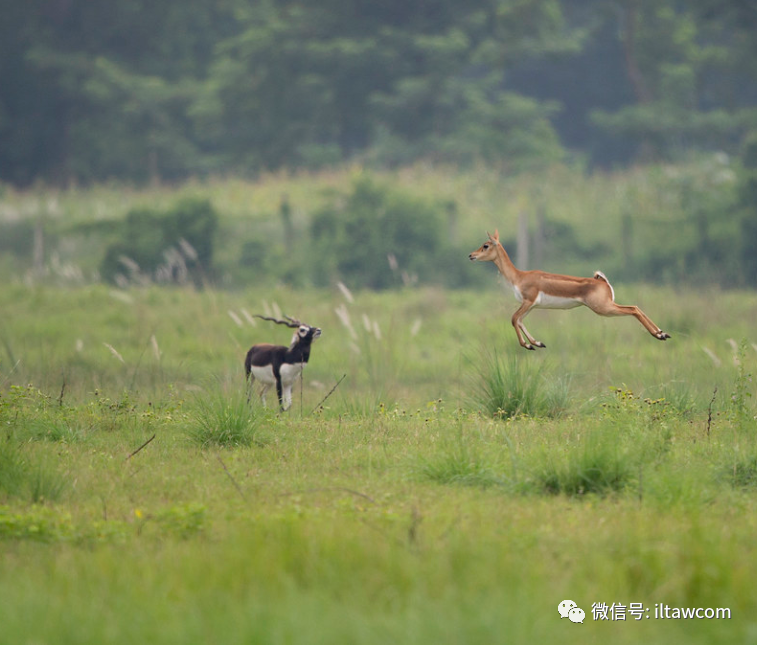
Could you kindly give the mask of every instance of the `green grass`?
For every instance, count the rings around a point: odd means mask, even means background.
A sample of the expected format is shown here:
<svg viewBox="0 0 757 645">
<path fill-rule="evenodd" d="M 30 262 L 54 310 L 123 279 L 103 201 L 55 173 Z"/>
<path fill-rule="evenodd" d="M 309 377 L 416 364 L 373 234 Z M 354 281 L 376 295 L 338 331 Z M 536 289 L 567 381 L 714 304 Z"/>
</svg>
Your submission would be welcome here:
<svg viewBox="0 0 757 645">
<path fill-rule="evenodd" d="M 392 293 L 357 293 L 349 304 L 339 291 L 276 291 L 277 305 L 323 328 L 289 413 L 245 404 L 243 353 L 255 342 L 288 342 L 290 332 L 271 325 L 239 325 L 227 312 L 260 311 L 272 298 L 268 288 L 242 292 L 136 289 L 115 296 L 103 287 L 66 289 L 4 285 L 0 290 L 0 524 L 0 643 L 312 643 L 755 642 L 757 633 L 755 456 L 757 452 L 753 374 L 757 362 L 750 322 L 757 319 L 757 294 L 703 293 L 614 285 L 674 335 L 666 344 L 654 340 L 633 320 L 599 318 L 586 311 L 534 313 L 528 324 L 549 347 L 537 353 L 521 350 L 507 318 L 515 304 L 498 292 L 484 295 L 490 306 L 480 311 L 481 293 L 421 289 Z M 590 610 L 593 602 L 731 608 L 729 621 L 593 621 Z M 556 605 L 569 597 L 587 613 L 583 626 L 560 620 Z M 480 399 L 492 374 L 497 377 L 495 408 Z M 334 310 L 344 304 L 358 336 L 353 340 Z M 382 337 L 363 330 L 362 315 L 377 323 Z M 499 413 L 508 398 L 519 401 L 510 414 Z M 739 342 L 738 366 L 729 337 Z"/>
<path fill-rule="evenodd" d="M 237 388 L 230 393 L 227 388 L 218 388 L 198 393 L 187 409 L 187 435 L 194 442 L 203 447 L 215 446 L 220 447 L 248 446 L 256 442 L 261 444 L 260 427 L 264 419 L 264 412 L 261 407 L 248 404 L 245 394 Z"/>
</svg>

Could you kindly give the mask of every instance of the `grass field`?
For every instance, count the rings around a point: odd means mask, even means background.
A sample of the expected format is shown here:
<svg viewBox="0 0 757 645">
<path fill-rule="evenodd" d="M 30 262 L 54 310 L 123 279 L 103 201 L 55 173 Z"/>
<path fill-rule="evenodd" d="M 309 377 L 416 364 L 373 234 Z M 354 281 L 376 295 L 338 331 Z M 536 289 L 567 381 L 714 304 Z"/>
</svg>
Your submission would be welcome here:
<svg viewBox="0 0 757 645">
<path fill-rule="evenodd" d="M 424 289 L 387 293 L 356 293 L 351 303 L 342 292 L 247 291 L 239 293 L 151 288 L 119 292 L 96 286 L 65 290 L 9 285 L 0 288 L 0 553 L 0 643 L 318 643 L 757 642 L 757 432 L 751 375 L 757 365 L 757 295 L 615 285 L 618 302 L 639 304 L 673 339 L 661 344 L 632 319 L 601 319 L 587 310 L 532 313 L 528 327 L 549 349 L 532 353 L 520 349 L 508 320 L 515 303 L 493 287 L 481 292 Z M 246 404 L 241 360 L 254 341 L 289 342 L 289 331 L 260 321 L 253 327 L 248 315 L 278 309 L 324 328 L 288 414 Z M 731 619 L 655 619 L 660 604 L 676 608 L 729 608 Z M 587 613 L 583 625 L 560 618 L 556 605 L 569 598 Z M 592 604 L 616 605 L 609 621 L 594 620 Z M 618 618 L 638 602 L 643 606 L 642 620 Z"/>
</svg>

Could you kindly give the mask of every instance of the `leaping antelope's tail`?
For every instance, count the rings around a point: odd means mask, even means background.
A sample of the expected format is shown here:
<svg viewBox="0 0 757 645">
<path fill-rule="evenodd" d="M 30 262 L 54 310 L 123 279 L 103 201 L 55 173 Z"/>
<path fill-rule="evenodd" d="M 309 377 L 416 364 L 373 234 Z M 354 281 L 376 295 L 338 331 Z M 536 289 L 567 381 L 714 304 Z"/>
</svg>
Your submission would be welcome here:
<svg viewBox="0 0 757 645">
<path fill-rule="evenodd" d="M 611 292 L 612 300 L 614 303 L 615 297 L 614 290 L 612 286 L 607 278 L 603 272 L 597 270 L 594 274 L 594 278 L 604 281 L 610 288 Z"/>
</svg>

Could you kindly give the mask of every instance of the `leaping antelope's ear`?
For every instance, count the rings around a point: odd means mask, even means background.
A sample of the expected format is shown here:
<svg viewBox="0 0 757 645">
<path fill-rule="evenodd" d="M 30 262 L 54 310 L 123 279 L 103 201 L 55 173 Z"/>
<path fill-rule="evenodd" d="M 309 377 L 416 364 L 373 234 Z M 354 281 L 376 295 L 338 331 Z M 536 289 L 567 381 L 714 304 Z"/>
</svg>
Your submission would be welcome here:
<svg viewBox="0 0 757 645">
<path fill-rule="evenodd" d="M 495 231 L 494 235 L 491 235 L 491 234 L 487 232 L 487 234 L 490 240 L 494 242 L 499 242 L 499 236 L 498 229 L 495 229 Z"/>
</svg>

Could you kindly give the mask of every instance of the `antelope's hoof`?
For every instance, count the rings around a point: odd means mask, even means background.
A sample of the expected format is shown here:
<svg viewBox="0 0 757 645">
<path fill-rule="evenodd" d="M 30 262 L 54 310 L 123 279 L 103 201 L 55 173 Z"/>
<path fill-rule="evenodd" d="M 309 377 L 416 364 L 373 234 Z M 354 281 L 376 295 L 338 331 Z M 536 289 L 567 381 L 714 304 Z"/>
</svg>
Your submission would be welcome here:
<svg viewBox="0 0 757 645">
<path fill-rule="evenodd" d="M 523 347 L 528 350 L 535 350 L 535 348 L 533 345 L 529 344 L 524 344 Z"/>
<path fill-rule="evenodd" d="M 668 334 L 662 331 L 659 332 L 655 334 L 656 339 L 663 340 L 663 341 L 672 337 Z"/>
<path fill-rule="evenodd" d="M 543 343 L 539 341 L 535 341 L 534 344 L 536 347 L 541 348 L 546 348 L 546 345 Z"/>
</svg>

